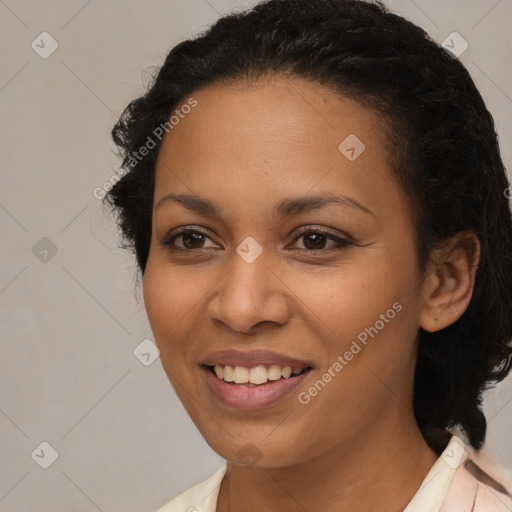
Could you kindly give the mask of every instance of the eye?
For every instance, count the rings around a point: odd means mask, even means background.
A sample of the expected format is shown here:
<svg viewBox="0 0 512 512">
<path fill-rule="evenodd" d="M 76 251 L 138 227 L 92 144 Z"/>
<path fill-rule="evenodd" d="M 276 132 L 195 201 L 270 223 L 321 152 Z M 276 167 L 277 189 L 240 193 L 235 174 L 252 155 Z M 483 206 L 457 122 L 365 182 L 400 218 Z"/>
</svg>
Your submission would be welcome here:
<svg viewBox="0 0 512 512">
<path fill-rule="evenodd" d="M 295 241 L 296 241 L 302 238 L 305 249 L 300 249 L 310 252 L 329 252 L 333 250 L 338 250 L 348 246 L 353 245 L 351 242 L 346 239 L 342 238 L 318 228 L 306 230 L 299 234 Z M 328 248 L 325 247 L 328 241 L 335 242 L 334 247 Z"/>
<path fill-rule="evenodd" d="M 310 229 L 305 230 L 296 237 L 294 241 L 295 242 L 302 238 L 305 248 L 299 248 L 300 251 L 323 253 L 341 249 L 348 246 L 353 245 L 350 241 L 318 228 Z M 207 239 L 210 239 L 209 235 L 205 232 L 196 228 L 182 227 L 178 231 L 170 235 L 164 240 L 163 245 L 168 246 L 170 250 L 191 252 L 195 250 L 208 249 L 204 245 Z M 334 247 L 325 247 L 328 241 L 334 242 Z"/>
<path fill-rule="evenodd" d="M 177 250 L 188 251 L 202 249 L 206 248 L 203 245 L 206 239 L 209 239 L 208 234 L 200 230 L 183 227 L 176 233 L 171 236 L 167 237 L 163 244 L 167 246 L 172 250 Z M 175 243 L 176 240 L 181 240 L 181 246 Z"/>
</svg>

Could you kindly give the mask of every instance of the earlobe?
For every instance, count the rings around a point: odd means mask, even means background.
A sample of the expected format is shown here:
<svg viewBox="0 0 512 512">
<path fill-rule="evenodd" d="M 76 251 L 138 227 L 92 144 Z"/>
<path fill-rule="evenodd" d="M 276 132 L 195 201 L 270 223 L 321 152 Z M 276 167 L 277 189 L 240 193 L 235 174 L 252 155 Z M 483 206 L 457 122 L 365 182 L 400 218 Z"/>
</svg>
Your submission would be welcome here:
<svg viewBox="0 0 512 512">
<path fill-rule="evenodd" d="M 468 307 L 473 291 L 480 254 L 480 245 L 478 239 L 474 233 L 465 231 L 454 236 L 440 249 L 436 251 L 432 258 L 433 263 L 425 281 L 425 301 L 420 317 L 420 327 L 429 332 L 435 332 L 447 327 L 457 321 Z"/>
</svg>

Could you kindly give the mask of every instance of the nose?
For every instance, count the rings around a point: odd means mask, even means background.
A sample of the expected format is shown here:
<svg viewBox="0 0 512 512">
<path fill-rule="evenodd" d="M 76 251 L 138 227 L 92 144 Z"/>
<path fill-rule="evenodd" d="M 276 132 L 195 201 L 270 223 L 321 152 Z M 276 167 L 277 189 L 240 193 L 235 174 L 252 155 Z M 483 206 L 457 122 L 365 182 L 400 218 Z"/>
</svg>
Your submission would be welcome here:
<svg viewBox="0 0 512 512">
<path fill-rule="evenodd" d="M 283 325 L 290 319 L 290 300 L 286 284 L 276 275 L 268 265 L 267 259 L 263 253 L 253 263 L 246 263 L 238 254 L 234 255 L 231 268 L 220 282 L 216 293 L 208 305 L 209 318 L 215 323 L 240 333 L 252 334 L 258 324 L 269 322 L 274 324 Z"/>
</svg>

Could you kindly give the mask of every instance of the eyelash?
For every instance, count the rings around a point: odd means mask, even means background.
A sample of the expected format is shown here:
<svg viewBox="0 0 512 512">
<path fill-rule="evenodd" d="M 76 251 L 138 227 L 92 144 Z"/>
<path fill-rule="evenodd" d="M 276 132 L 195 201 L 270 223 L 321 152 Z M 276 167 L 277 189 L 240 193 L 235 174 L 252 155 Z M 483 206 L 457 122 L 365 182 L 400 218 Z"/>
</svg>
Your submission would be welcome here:
<svg viewBox="0 0 512 512">
<path fill-rule="evenodd" d="M 293 242 L 295 242 L 306 235 L 317 234 L 323 235 L 328 239 L 338 243 L 338 247 L 327 249 L 298 249 L 301 251 L 305 251 L 309 253 L 318 253 L 323 254 L 342 249 L 354 244 L 348 240 L 334 235 L 320 228 L 308 228 L 297 235 Z M 161 243 L 172 251 L 179 252 L 198 252 L 208 250 L 204 248 L 190 249 L 178 247 L 174 246 L 174 240 L 185 234 L 194 233 L 199 234 L 205 237 L 210 238 L 206 232 L 196 228 L 181 227 L 178 232 L 169 237 L 169 236 Z"/>
</svg>

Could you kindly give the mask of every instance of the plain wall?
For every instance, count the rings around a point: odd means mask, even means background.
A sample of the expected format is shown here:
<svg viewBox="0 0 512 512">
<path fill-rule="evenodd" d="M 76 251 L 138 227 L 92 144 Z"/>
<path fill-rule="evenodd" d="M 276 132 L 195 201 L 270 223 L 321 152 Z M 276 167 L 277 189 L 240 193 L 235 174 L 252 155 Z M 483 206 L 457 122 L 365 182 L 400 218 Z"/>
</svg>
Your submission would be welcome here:
<svg viewBox="0 0 512 512">
<path fill-rule="evenodd" d="M 143 92 L 143 69 L 161 65 L 170 47 L 194 34 L 236 6 L 250 5 L 239 0 L 57 1 L 7 0 L 0 2 L 0 16 L 2 65 L 0 70 L 1 154 L 0 222 L 2 231 L 0 285 L 1 356 L 0 361 L 0 511 L 153 511 L 180 492 L 208 476 L 224 462 L 206 444 L 176 398 L 158 360 L 146 367 L 132 353 L 144 338 L 152 338 L 139 291 L 137 299 L 133 257 L 119 249 L 115 225 L 92 192 L 106 182 L 119 166 L 109 132 L 127 103 Z M 384 3 L 426 29 L 439 43 L 456 30 L 470 43 L 462 57 L 495 118 L 507 165 L 512 157 L 512 93 L 511 38 L 512 2 L 508 0 L 391 0 Z M 485 454 L 509 472 L 512 465 L 511 407 L 512 385 L 510 378 L 486 395 L 485 410 L 490 422 Z M 42 469 L 30 455 L 44 441 L 58 452 L 58 459 L 47 469 Z M 30 45 L 45 30 L 58 42 L 58 49 L 44 60 Z"/>
</svg>

